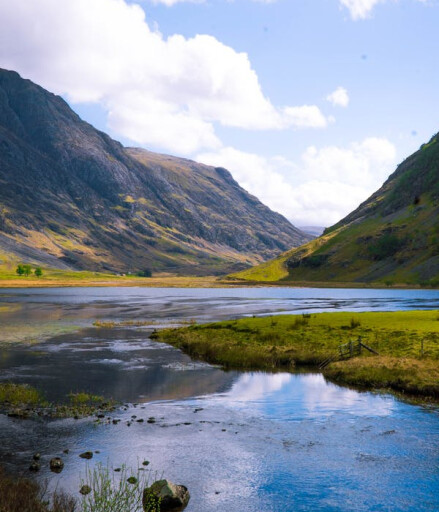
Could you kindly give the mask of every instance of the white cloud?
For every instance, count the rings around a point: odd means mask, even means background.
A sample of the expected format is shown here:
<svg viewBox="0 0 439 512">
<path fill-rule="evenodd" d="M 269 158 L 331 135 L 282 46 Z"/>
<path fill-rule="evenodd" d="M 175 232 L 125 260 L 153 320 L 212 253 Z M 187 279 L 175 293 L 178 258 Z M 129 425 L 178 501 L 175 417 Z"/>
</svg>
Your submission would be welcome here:
<svg viewBox="0 0 439 512">
<path fill-rule="evenodd" d="M 348 93 L 346 89 L 342 87 L 339 87 L 331 93 L 326 97 L 327 100 L 335 106 L 346 107 L 348 106 L 350 99 Z"/>
<path fill-rule="evenodd" d="M 213 152 L 199 154 L 196 159 L 207 164 L 226 167 L 240 184 L 270 207 L 284 215 L 297 225 L 317 225 L 328 226 L 335 223 L 355 208 L 380 186 L 393 169 L 396 155 L 395 147 L 385 138 L 367 138 L 360 142 L 355 142 L 346 147 L 328 146 L 318 149 L 312 145 L 303 154 L 299 162 L 291 162 L 282 157 L 266 158 L 255 154 L 247 153 L 229 147 Z"/>
<path fill-rule="evenodd" d="M 300 128 L 323 128 L 327 126 L 329 121 L 330 123 L 334 119 L 325 117 L 317 106 L 303 105 L 305 106 L 293 107 L 284 107 L 284 121 L 287 126 L 292 126 Z"/>
<path fill-rule="evenodd" d="M 394 3 L 400 2 L 397 0 L 339 0 L 340 5 L 348 9 L 351 17 L 353 20 L 366 19 L 370 17 L 373 9 L 377 4 L 385 3 L 390 1 Z M 422 3 L 426 3 L 428 0 L 415 0 Z"/>
<path fill-rule="evenodd" d="M 387 0 L 339 0 L 341 5 L 348 9 L 353 20 L 364 19 L 370 16 L 372 10 L 377 4 L 385 2 Z"/>
<path fill-rule="evenodd" d="M 316 106 L 288 107 L 275 107 L 263 93 L 256 73 L 246 53 L 240 53 L 209 35 L 198 35 L 188 39 L 178 34 L 166 38 L 147 24 L 143 9 L 135 4 L 129 4 L 124 0 L 39 0 L 33 3 L 26 0 L 0 0 L 0 66 L 16 70 L 52 91 L 66 95 L 73 103 L 86 102 L 99 102 L 109 113 L 109 126 L 118 134 L 144 145 L 153 144 L 167 150 L 185 154 L 202 149 L 217 149 L 220 143 L 215 133 L 215 122 L 224 126 L 256 130 L 278 130 L 307 127 L 318 128 L 326 126 L 327 120 Z M 176 0 L 165 0 L 170 5 Z"/>
<path fill-rule="evenodd" d="M 163 4 L 169 7 L 174 5 L 178 3 L 184 3 L 182 2 L 189 3 L 205 3 L 205 0 L 151 0 L 153 4 Z"/>
</svg>

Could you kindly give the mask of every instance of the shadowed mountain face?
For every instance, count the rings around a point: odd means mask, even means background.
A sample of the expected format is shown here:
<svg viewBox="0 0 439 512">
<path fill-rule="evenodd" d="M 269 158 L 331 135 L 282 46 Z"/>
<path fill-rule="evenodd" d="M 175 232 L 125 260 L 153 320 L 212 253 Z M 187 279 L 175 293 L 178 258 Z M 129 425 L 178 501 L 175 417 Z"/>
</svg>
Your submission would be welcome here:
<svg viewBox="0 0 439 512">
<path fill-rule="evenodd" d="M 227 170 L 203 165 L 184 159 L 152 153 L 141 149 L 126 148 L 79 118 L 63 100 L 13 72 L 0 70 L 0 250 L 4 258 L 31 262 L 62 268 L 126 271 L 148 268 L 158 271 L 172 271 L 199 274 L 218 273 L 247 266 L 269 258 L 288 248 L 308 241 L 310 237 L 294 227 L 282 216 L 272 211 L 238 185 Z"/>
<path fill-rule="evenodd" d="M 256 280 L 320 281 L 402 283 L 439 286 L 439 135 L 435 135 L 431 140 L 403 162 L 378 191 L 340 222 L 327 230 L 321 237 L 299 248 L 291 250 L 276 259 L 236 275 L 240 278 Z"/>
</svg>

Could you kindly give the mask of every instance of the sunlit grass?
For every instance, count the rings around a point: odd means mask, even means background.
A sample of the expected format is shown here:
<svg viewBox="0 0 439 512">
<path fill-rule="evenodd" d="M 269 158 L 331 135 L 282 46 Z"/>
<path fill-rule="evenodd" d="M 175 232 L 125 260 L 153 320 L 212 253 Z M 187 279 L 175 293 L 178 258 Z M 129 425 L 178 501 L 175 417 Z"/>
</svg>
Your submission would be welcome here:
<svg viewBox="0 0 439 512">
<path fill-rule="evenodd" d="M 418 383 L 418 392 L 439 396 L 439 379 L 432 389 L 431 369 L 439 360 L 439 316 L 437 311 L 407 311 L 409 312 L 327 313 L 307 315 L 283 315 L 274 317 L 252 318 L 157 331 L 153 337 L 182 349 L 191 356 L 231 368 L 288 369 L 301 365 L 317 365 L 331 357 L 337 357 L 339 345 L 359 338 L 385 358 L 405 359 L 406 363 L 392 373 L 397 381 L 402 373 L 417 375 L 415 379 L 406 378 L 399 388 L 406 386 L 407 391 L 415 392 L 414 380 Z M 374 368 L 375 380 L 371 379 L 375 386 L 381 380 L 382 386 L 391 387 L 379 359 L 364 349 L 358 362 L 350 366 L 344 361 L 328 367 L 327 374 L 340 381 L 349 373 L 352 377 L 351 383 L 357 378 L 361 381 L 359 367 Z M 409 365 L 408 360 L 414 360 L 417 364 Z"/>
<path fill-rule="evenodd" d="M 0 383 L 0 406 L 6 404 L 14 406 L 17 405 L 40 405 L 44 403 L 44 400 L 41 393 L 36 389 L 26 384 L 19 384 L 7 382 L 5 383 Z"/>
</svg>

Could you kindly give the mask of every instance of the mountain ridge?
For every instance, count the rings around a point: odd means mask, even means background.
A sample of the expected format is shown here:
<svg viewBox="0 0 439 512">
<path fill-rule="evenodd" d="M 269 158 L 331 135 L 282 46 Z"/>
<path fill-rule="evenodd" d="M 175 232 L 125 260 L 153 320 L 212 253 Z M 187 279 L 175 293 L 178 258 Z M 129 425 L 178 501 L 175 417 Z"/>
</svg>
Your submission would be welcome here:
<svg viewBox="0 0 439 512">
<path fill-rule="evenodd" d="M 149 268 L 156 271 L 173 271 L 185 273 L 222 273 L 247 266 L 271 257 L 292 245 L 299 245 L 310 238 L 239 186 L 227 170 L 199 164 L 187 159 L 158 154 L 139 148 L 127 148 L 80 118 L 64 100 L 12 71 L 0 70 L 0 252 L 0 258 L 22 260 L 27 253 L 32 262 L 66 268 L 125 272 Z"/>
<path fill-rule="evenodd" d="M 352 212 L 333 226 L 325 230 L 322 236 L 298 248 L 291 249 L 273 260 L 233 275 L 235 279 L 280 282 L 325 282 L 374 283 L 387 285 L 398 284 L 429 286 L 439 286 L 439 174 L 439 133 L 417 151 L 404 160 L 377 191 Z"/>
</svg>

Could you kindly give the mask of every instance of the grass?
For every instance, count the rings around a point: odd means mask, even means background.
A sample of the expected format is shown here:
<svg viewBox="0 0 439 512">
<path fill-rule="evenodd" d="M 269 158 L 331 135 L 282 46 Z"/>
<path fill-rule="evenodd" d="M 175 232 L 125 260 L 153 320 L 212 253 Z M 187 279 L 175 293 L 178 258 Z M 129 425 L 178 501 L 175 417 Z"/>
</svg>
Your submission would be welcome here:
<svg viewBox="0 0 439 512">
<path fill-rule="evenodd" d="M 87 486 L 89 491 L 82 499 L 81 508 L 81 512 L 144 512 L 160 512 L 160 501 L 156 499 L 152 495 L 145 498 L 147 502 L 144 509 L 142 503 L 144 489 L 148 488 L 149 484 L 149 472 L 139 470 L 133 471 L 122 465 L 121 471 L 116 476 L 113 470 L 107 466 L 99 464 L 92 469 L 88 468 L 86 473 L 86 477 L 81 481 L 81 486 Z"/>
<path fill-rule="evenodd" d="M 109 274 L 94 272 L 80 271 L 76 272 L 70 271 L 53 270 L 43 268 L 43 276 L 38 278 L 33 275 L 28 277 L 16 275 L 13 271 L 0 267 L 0 287 L 5 288 L 59 287 L 81 287 L 96 286 L 103 287 L 110 286 L 129 287 L 133 286 L 156 287 L 184 287 L 191 288 L 222 287 L 225 285 L 219 281 L 218 277 L 212 276 L 196 277 L 198 276 L 183 276 L 167 274 L 156 274 L 149 278 L 140 277 L 133 275 L 120 276 L 113 274 Z"/>
<path fill-rule="evenodd" d="M 46 404 L 40 392 L 34 388 L 26 384 L 19 384 L 7 382 L 5 383 L 0 383 L 0 406 L 5 405 L 13 406 L 22 405 L 33 406 Z"/>
<path fill-rule="evenodd" d="M 135 471 L 123 466 L 116 476 L 115 472 L 107 466 L 100 464 L 87 469 L 85 478 L 81 480 L 81 498 L 77 499 L 64 493 L 56 492 L 49 496 L 46 491 L 46 487 L 26 478 L 7 475 L 0 466 L 0 512 L 144 512 L 160 512 L 160 498 L 143 490 L 148 489 L 150 473 L 139 469 Z"/>
<path fill-rule="evenodd" d="M 0 512 L 73 512 L 77 511 L 75 499 L 63 493 L 55 493 L 48 501 L 44 487 L 40 486 L 35 482 L 25 478 L 7 475 L 0 466 Z"/>
<path fill-rule="evenodd" d="M 193 357 L 222 365 L 227 368 L 284 369 L 288 370 L 298 366 L 310 365 L 316 366 L 328 358 L 338 355 L 338 346 L 361 337 L 364 343 L 379 352 L 380 356 L 375 356 L 365 350 L 358 358 L 333 363 L 324 370 L 326 376 L 337 382 L 371 388 L 388 388 L 404 392 L 439 398 L 439 372 L 435 369 L 439 361 L 439 315 L 437 311 L 411 311 L 407 312 L 325 313 L 309 315 L 285 315 L 273 317 L 253 318 L 156 331 L 153 338 L 180 348 Z"/>
<path fill-rule="evenodd" d="M 75 417 L 76 418 L 85 417 L 113 410 L 116 404 L 113 400 L 108 400 L 101 396 L 91 394 L 83 392 L 69 394 L 66 403 L 58 404 L 49 404 L 39 390 L 27 384 L 8 383 L 0 383 L 0 409 L 15 417 L 22 418 L 38 417 L 59 418 Z"/>
</svg>

